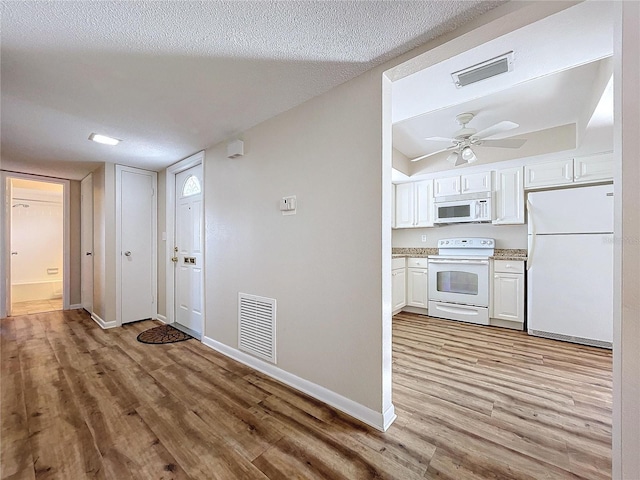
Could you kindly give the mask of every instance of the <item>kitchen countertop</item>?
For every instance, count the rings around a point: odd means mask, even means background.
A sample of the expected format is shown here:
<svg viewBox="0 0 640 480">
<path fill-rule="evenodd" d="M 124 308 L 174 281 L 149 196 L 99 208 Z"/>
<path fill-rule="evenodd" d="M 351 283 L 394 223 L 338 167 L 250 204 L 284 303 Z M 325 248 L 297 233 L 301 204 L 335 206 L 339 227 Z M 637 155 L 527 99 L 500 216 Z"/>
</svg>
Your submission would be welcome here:
<svg viewBox="0 0 640 480">
<path fill-rule="evenodd" d="M 410 257 L 417 258 L 422 258 L 438 254 L 438 248 L 408 248 L 394 247 L 392 250 L 392 258 Z M 494 255 L 489 258 L 497 260 L 522 261 L 527 261 L 527 249 L 494 249 Z"/>
<path fill-rule="evenodd" d="M 424 258 L 430 255 L 438 255 L 438 248 L 405 248 L 393 247 L 392 250 L 392 258 L 408 257 L 417 258 Z"/>
<path fill-rule="evenodd" d="M 495 260 L 523 261 L 527 261 L 527 249 L 495 249 L 494 254 L 491 258 Z"/>
</svg>

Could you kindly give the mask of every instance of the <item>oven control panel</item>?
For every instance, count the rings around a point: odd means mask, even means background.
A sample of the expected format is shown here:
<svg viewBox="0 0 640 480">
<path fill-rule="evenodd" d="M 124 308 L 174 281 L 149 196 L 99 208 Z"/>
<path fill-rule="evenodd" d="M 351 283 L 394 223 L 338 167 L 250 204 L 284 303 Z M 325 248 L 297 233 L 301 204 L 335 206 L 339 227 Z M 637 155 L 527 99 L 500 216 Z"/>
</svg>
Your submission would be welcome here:
<svg viewBox="0 0 640 480">
<path fill-rule="evenodd" d="M 495 243 L 493 238 L 480 238 L 474 237 L 472 238 L 458 238 L 442 239 L 438 241 L 438 248 L 472 248 L 474 249 L 479 248 L 494 248 Z"/>
</svg>

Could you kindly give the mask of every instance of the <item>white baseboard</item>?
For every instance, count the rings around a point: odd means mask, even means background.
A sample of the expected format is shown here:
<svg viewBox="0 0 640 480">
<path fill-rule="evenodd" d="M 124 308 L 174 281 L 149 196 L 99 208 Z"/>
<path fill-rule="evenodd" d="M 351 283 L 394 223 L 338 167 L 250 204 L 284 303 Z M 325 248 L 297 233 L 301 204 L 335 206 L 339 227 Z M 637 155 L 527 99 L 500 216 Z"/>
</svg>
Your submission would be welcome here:
<svg viewBox="0 0 640 480">
<path fill-rule="evenodd" d="M 404 312 L 408 312 L 423 315 L 428 315 L 428 310 L 425 308 L 409 306 L 404 306 L 400 311 Z"/>
<path fill-rule="evenodd" d="M 382 414 L 383 420 L 383 427 L 382 431 L 386 431 L 396 419 L 398 417 L 395 413 L 395 408 L 393 404 L 391 404 L 389 408 Z"/>
<path fill-rule="evenodd" d="M 277 367 L 203 335 L 202 343 L 226 356 L 255 369 L 293 388 L 309 395 L 347 414 L 380 431 L 385 431 L 396 418 L 393 404 L 383 413 L 377 412 L 365 406 L 347 398 L 328 389 L 292 374 Z"/>
<path fill-rule="evenodd" d="M 113 321 L 107 322 L 94 313 L 91 313 L 91 317 L 102 329 L 106 329 L 113 328 L 117 326 L 116 321 Z"/>
<path fill-rule="evenodd" d="M 163 323 L 166 324 L 168 323 L 167 320 L 166 316 L 159 314 L 157 314 L 155 318 Z"/>
<path fill-rule="evenodd" d="M 69 308 L 70 310 L 81 309 L 83 308 L 81 304 L 73 304 L 69 306 Z"/>
</svg>

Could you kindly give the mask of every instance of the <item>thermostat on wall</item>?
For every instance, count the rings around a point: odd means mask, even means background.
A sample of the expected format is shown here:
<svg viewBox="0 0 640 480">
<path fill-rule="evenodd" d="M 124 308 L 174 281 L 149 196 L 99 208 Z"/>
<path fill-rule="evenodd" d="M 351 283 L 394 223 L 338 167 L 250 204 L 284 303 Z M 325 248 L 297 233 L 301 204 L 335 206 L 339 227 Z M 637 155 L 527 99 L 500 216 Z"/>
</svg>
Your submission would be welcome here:
<svg viewBox="0 0 640 480">
<path fill-rule="evenodd" d="M 292 215 L 296 213 L 296 196 L 291 196 L 283 197 L 280 202 L 280 209 L 283 215 Z"/>
</svg>

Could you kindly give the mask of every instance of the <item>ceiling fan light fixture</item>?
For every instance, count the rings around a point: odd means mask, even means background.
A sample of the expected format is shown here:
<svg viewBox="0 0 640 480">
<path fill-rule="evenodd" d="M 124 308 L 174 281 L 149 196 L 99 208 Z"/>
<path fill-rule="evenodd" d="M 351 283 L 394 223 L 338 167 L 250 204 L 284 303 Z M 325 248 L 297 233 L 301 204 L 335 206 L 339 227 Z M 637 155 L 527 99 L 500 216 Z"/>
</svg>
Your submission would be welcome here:
<svg viewBox="0 0 640 480">
<path fill-rule="evenodd" d="M 457 151 L 453 151 L 453 152 L 449 154 L 446 161 L 455 166 L 457 165 L 457 162 L 459 158 L 459 154 Z"/>
<path fill-rule="evenodd" d="M 473 151 L 470 146 L 465 146 L 461 151 L 461 156 L 463 160 L 468 163 L 472 163 L 476 161 L 477 159 L 474 152 Z"/>
</svg>

